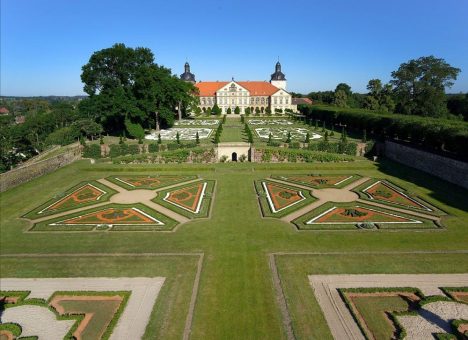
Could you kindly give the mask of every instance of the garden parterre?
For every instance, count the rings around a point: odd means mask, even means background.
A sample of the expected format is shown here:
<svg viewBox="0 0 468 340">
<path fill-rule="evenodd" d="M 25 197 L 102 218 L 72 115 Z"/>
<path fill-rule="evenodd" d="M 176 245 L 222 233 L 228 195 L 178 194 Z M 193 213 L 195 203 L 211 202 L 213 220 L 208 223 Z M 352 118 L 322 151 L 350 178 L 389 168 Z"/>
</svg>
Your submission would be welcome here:
<svg viewBox="0 0 468 340">
<path fill-rule="evenodd" d="M 261 128 L 254 128 L 259 138 L 268 139 L 270 138 L 270 134 L 273 140 L 286 140 L 289 134 L 294 141 L 295 140 L 304 141 L 308 133 L 310 140 L 319 139 L 323 137 L 319 134 L 311 132 L 309 129 L 305 128 L 298 127 L 278 128 L 263 127 Z"/>
<path fill-rule="evenodd" d="M 144 338 L 181 339 L 183 334 L 191 296 L 198 258 L 170 255 L 175 253 L 205 252 L 190 334 L 192 339 L 247 338 L 283 339 L 289 335 L 272 282 L 272 270 L 266 254 L 280 251 L 283 255 L 275 257 L 288 309 L 292 317 L 291 325 L 297 338 L 331 339 L 331 333 L 307 280 L 307 275 L 381 273 L 466 273 L 468 269 L 466 249 L 466 224 L 467 214 L 466 191 L 411 169 L 389 162 L 372 163 L 367 161 L 331 164 L 246 164 L 127 166 L 100 164 L 90 165 L 84 160 L 1 194 L 1 274 L 2 278 L 25 277 L 167 277 L 155 305 Z M 34 209 L 58 192 L 65 192 L 72 184 L 70 178 L 78 183 L 107 177 L 115 174 L 148 175 L 157 171 L 173 175 L 199 174 L 203 179 L 216 181 L 216 194 L 210 219 L 192 220 L 175 233 L 54 233 L 24 233 L 30 223 L 17 217 Z M 404 230 L 397 232 L 299 232 L 279 219 L 263 219 L 259 214 L 258 202 L 252 182 L 274 175 L 293 174 L 306 175 L 312 172 L 328 176 L 356 174 L 371 178 L 384 178 L 445 211 L 449 215 L 440 217 L 446 229 L 441 232 L 416 232 Z M 150 256 L 155 250 L 167 256 Z M 288 256 L 294 252 L 302 254 Z"/>
<path fill-rule="evenodd" d="M 206 120 L 200 119 L 192 120 L 186 119 L 182 119 L 177 121 L 173 124 L 176 126 L 212 126 L 216 127 L 220 122 L 220 120 L 214 119 L 210 119 Z"/>
<path fill-rule="evenodd" d="M 162 141 L 177 141 L 177 133 L 180 140 L 196 140 L 196 136 L 198 132 L 199 139 L 205 139 L 210 137 L 213 131 L 213 128 L 171 128 L 169 129 L 162 129 L 158 132 L 154 132 L 150 134 L 145 136 L 145 139 L 152 140 L 158 140 L 160 135 Z"/>
</svg>

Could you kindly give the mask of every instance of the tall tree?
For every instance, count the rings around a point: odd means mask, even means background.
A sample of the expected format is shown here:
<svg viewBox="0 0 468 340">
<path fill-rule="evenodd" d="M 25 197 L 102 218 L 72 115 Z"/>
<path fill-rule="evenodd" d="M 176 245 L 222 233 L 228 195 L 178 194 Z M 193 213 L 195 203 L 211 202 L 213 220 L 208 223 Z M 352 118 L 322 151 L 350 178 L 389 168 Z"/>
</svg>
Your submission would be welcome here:
<svg viewBox="0 0 468 340">
<path fill-rule="evenodd" d="M 445 98 L 445 88 L 450 88 L 461 70 L 451 66 L 443 59 L 431 56 L 414 59 L 400 65 L 399 69 L 393 72 L 391 83 L 394 87 L 397 104 L 396 108 L 397 112 L 405 114 L 414 114 L 426 116 L 441 116 L 447 113 Z"/>
<path fill-rule="evenodd" d="M 88 63 L 83 66 L 81 78 L 84 84 L 84 91 L 89 94 L 89 98 L 80 104 L 80 113 L 93 118 L 103 125 L 106 131 L 115 132 L 125 131 L 124 123 L 126 119 L 134 123 L 149 127 L 172 126 L 174 119 L 174 111 L 177 106 L 182 112 L 194 99 L 193 93 L 195 89 L 192 84 L 184 82 L 172 75 L 170 69 L 155 64 L 153 53 L 147 48 L 130 48 L 121 43 L 93 53 Z"/>
<path fill-rule="evenodd" d="M 371 110 L 379 110 L 385 112 L 393 112 L 395 105 L 391 96 L 392 94 L 392 88 L 390 84 L 382 85 L 381 79 L 371 79 L 368 83 L 367 88 L 369 92 L 365 99 L 364 103 L 364 107 Z"/>
<path fill-rule="evenodd" d="M 339 107 L 347 107 L 347 96 L 345 91 L 341 89 L 340 89 L 335 92 L 334 104 Z"/>
</svg>

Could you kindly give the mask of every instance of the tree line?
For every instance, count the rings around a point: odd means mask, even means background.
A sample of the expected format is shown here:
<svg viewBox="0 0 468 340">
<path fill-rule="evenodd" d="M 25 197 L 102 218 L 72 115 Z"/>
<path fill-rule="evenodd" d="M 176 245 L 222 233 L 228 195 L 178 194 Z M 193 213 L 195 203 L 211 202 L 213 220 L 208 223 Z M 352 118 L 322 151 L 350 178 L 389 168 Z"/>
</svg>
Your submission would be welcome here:
<svg viewBox="0 0 468 340">
<path fill-rule="evenodd" d="M 444 59 L 429 56 L 416 59 L 401 64 L 399 68 L 391 73 L 392 78 L 389 83 L 385 84 L 379 79 L 370 79 L 367 85 L 368 93 L 364 94 L 352 92 L 351 87 L 345 83 L 338 84 L 334 91 L 326 91 L 312 92 L 306 95 L 316 103 L 331 105 L 343 108 L 360 108 L 383 113 L 396 113 L 408 115 L 415 115 L 429 117 L 441 117 L 468 120 L 468 94 L 452 95 L 446 95 L 445 89 L 450 88 L 453 84 L 461 70 L 448 64 Z"/>
</svg>

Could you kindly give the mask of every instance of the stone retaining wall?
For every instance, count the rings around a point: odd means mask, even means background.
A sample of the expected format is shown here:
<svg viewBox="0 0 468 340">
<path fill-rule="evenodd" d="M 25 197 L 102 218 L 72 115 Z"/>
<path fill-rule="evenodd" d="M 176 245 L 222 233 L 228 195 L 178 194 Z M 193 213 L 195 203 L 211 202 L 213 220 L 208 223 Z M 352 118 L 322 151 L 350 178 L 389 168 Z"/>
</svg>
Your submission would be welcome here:
<svg viewBox="0 0 468 340">
<path fill-rule="evenodd" d="M 81 158 L 81 147 L 77 147 L 63 154 L 58 155 L 49 159 L 44 160 L 11 170 L 5 173 L 0 174 L 0 192 L 3 192 L 11 188 L 36 178 L 54 171 L 75 161 Z"/>
<path fill-rule="evenodd" d="M 468 189 L 468 163 L 452 159 L 428 152 L 420 150 L 390 141 L 385 141 L 385 156 L 392 160 L 417 169 L 423 171 L 440 178 Z"/>
</svg>

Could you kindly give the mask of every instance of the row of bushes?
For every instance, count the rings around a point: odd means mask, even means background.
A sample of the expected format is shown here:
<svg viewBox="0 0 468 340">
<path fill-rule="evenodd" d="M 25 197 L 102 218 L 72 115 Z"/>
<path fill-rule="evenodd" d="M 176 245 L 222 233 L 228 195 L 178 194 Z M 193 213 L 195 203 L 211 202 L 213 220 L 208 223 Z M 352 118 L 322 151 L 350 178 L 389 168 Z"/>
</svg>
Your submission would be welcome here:
<svg viewBox="0 0 468 340">
<path fill-rule="evenodd" d="M 306 149 L 280 149 L 267 147 L 265 148 L 256 148 L 255 151 L 256 157 L 255 161 L 269 162 L 273 161 L 274 162 L 332 162 L 350 161 L 354 161 L 354 157 L 348 155 L 340 154 L 335 154 L 326 152 L 305 150 Z"/>
<path fill-rule="evenodd" d="M 113 159 L 113 164 L 131 164 L 166 163 L 185 163 L 189 162 L 194 163 L 209 163 L 213 162 L 216 155 L 215 149 L 194 148 L 196 149 L 181 149 L 173 151 L 167 151 L 156 153 L 151 153 L 131 155 L 117 157 Z"/>
<path fill-rule="evenodd" d="M 452 120 L 415 116 L 374 112 L 356 109 L 349 109 L 334 107 L 329 107 L 306 105 L 301 105 L 299 108 L 300 112 L 308 118 L 327 122 L 327 125 L 338 124 L 345 125 L 349 128 L 360 131 L 365 130 L 377 137 L 382 139 L 389 138 L 404 140 L 433 150 L 450 152 L 454 154 L 468 158 L 468 123 L 456 120 Z"/>
<path fill-rule="evenodd" d="M 324 140 L 319 142 L 307 143 L 303 143 L 296 141 L 291 141 L 290 143 L 286 143 L 272 140 L 273 141 L 269 141 L 267 145 L 271 147 L 286 147 L 286 146 L 290 149 L 306 149 L 312 151 L 319 151 L 333 153 L 343 154 L 355 156 L 357 153 L 357 144 L 353 142 L 342 142 L 344 141 L 336 142 L 329 142 Z M 370 144 L 369 142 L 365 144 Z"/>
<path fill-rule="evenodd" d="M 152 143 L 147 146 L 147 149 L 144 145 L 130 144 L 113 144 L 109 145 L 109 153 L 105 156 L 113 158 L 121 156 L 143 154 L 147 152 L 151 153 L 167 151 L 171 151 L 183 149 L 190 149 L 195 148 L 198 146 L 196 142 L 190 142 L 186 143 L 174 143 L 164 144 Z M 86 144 L 83 148 L 83 158 L 92 158 L 97 159 L 102 157 L 101 150 L 101 146 L 97 144 Z"/>
</svg>

